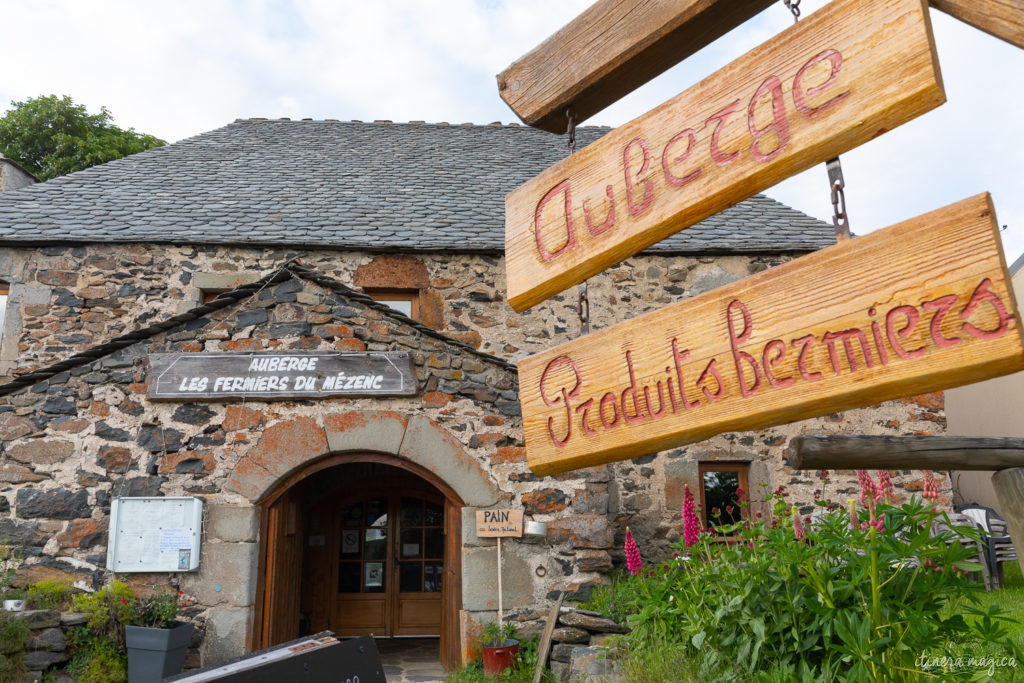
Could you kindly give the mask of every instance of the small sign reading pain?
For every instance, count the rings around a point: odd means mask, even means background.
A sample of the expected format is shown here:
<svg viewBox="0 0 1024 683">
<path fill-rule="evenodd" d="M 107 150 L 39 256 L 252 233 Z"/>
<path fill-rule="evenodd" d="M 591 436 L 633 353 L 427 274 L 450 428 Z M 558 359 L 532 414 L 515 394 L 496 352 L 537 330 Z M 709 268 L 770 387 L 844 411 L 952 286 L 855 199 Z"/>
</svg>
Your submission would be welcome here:
<svg viewBox="0 0 1024 683">
<path fill-rule="evenodd" d="M 476 514 L 477 518 L 477 536 L 481 538 L 498 537 L 521 537 L 523 533 L 523 524 L 524 514 L 523 510 L 478 510 Z"/>
</svg>

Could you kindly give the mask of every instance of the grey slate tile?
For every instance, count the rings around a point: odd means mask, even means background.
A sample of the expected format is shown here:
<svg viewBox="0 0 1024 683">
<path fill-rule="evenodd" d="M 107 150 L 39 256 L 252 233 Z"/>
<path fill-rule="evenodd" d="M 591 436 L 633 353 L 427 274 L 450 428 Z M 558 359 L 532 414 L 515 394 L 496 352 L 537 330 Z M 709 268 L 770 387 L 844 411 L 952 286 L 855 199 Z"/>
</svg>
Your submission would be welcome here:
<svg viewBox="0 0 1024 683">
<path fill-rule="evenodd" d="M 226 243 L 301 245 L 379 250 L 397 247 L 427 251 L 501 251 L 504 247 L 504 195 L 565 155 L 564 138 L 521 126 L 413 124 L 300 121 L 241 120 L 215 131 L 0 196 L 0 242 L 15 243 L 20 241 Z M 834 243 L 832 227 L 759 194 L 653 246 L 648 251 L 677 253 L 812 250 Z M 592 142 L 609 130 L 584 126 L 577 132 L 581 146 Z"/>
</svg>

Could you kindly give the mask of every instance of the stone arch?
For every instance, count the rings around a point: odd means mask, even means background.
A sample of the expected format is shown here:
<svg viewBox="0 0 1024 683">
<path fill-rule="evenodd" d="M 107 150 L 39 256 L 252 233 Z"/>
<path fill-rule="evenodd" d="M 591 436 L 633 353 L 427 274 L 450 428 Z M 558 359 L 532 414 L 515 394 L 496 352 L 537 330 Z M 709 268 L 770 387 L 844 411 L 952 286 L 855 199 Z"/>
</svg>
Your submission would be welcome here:
<svg viewBox="0 0 1024 683">
<path fill-rule="evenodd" d="M 497 502 L 501 494 L 479 462 L 465 453 L 461 443 L 438 424 L 423 416 L 410 417 L 393 411 L 355 410 L 341 413 L 328 413 L 321 419 L 303 416 L 280 422 L 265 429 L 259 443 L 240 458 L 228 478 L 225 489 L 246 496 L 253 505 L 265 502 L 290 475 L 332 454 L 355 452 L 370 452 L 390 455 L 411 462 L 432 473 L 452 489 L 466 506 L 487 507 Z"/>
</svg>

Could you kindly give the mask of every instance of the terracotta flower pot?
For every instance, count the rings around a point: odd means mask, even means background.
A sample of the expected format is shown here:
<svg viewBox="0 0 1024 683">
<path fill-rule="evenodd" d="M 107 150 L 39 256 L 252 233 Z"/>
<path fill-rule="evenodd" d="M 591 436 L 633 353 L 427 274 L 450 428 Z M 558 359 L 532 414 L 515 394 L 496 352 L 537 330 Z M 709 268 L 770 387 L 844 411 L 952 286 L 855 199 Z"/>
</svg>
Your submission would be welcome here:
<svg viewBox="0 0 1024 683">
<path fill-rule="evenodd" d="M 514 663 L 519 650 L 519 640 L 508 640 L 502 645 L 485 645 L 483 648 L 483 661 L 485 674 L 489 676 L 494 676 L 512 667 Z"/>
</svg>

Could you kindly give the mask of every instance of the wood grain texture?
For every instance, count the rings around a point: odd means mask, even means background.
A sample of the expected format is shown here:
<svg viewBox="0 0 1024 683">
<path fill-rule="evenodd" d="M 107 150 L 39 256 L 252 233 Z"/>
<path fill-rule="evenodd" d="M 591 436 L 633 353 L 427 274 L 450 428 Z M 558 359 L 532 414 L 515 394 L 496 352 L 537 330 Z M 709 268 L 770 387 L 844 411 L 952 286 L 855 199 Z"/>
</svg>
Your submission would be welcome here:
<svg viewBox="0 0 1024 683">
<path fill-rule="evenodd" d="M 531 470 L 542 475 L 645 455 L 707 438 L 720 432 L 756 429 L 973 382 L 1024 369 L 1024 345 L 990 198 L 982 194 L 908 221 L 827 248 L 763 272 L 545 351 L 519 362 L 520 395 L 528 460 Z"/>
<path fill-rule="evenodd" d="M 787 448 L 787 464 L 794 469 L 912 469 L 993 471 L 1011 467 L 1024 467 L 1024 438 L 982 438 L 972 437 L 843 435 L 823 436 L 805 435 L 794 437 Z"/>
<path fill-rule="evenodd" d="M 533 683 L 540 683 L 543 675 L 543 672 L 546 667 L 552 644 L 553 632 L 556 627 L 562 604 L 566 593 L 562 591 L 548 613 L 545 627 L 538 645 L 537 656 L 537 660 L 534 671 L 533 679 Z"/>
<path fill-rule="evenodd" d="M 1024 48 L 1024 0 L 929 0 L 931 6 L 955 18 L 1018 47 Z"/>
<path fill-rule="evenodd" d="M 641 250 L 796 173 L 857 146 L 943 103 L 944 95 L 924 0 L 836 0 L 696 85 L 542 172 L 506 197 L 506 275 L 509 304 L 522 311 Z M 762 226 L 750 225 L 751 234 L 768 241 Z"/>
<path fill-rule="evenodd" d="M 1007 528 L 1017 552 L 1017 556 L 1022 572 L 1024 571 L 1024 541 L 1024 467 L 1015 467 L 996 472 L 992 478 L 993 485 L 1001 511 L 1007 523 Z"/>
<path fill-rule="evenodd" d="M 772 4 L 781 4 L 772 0 L 599 0 L 572 21 L 497 76 L 499 94 L 525 124 L 554 133 L 566 133 L 566 109 L 572 106 L 580 123 L 749 19 Z"/>
</svg>

